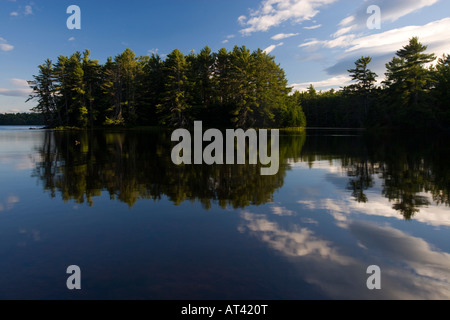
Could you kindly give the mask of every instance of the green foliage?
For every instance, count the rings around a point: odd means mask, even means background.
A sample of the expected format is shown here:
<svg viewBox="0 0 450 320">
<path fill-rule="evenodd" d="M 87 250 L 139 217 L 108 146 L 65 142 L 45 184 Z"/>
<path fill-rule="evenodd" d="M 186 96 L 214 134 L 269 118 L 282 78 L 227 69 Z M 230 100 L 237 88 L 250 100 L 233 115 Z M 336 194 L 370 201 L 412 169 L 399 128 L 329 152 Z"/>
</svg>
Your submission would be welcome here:
<svg viewBox="0 0 450 320">
<path fill-rule="evenodd" d="M 0 114 L 0 125 L 45 125 L 45 121 L 43 115 L 39 113 L 14 113 L 16 114 L 10 113 L 12 114 Z"/>
<path fill-rule="evenodd" d="M 399 50 L 391 62 L 386 65 L 387 70 L 385 83 L 386 85 L 386 102 L 392 111 L 392 120 L 394 124 L 408 127 L 427 126 L 432 125 L 434 115 L 432 113 L 430 108 L 428 107 L 430 102 L 428 98 L 432 88 L 432 70 L 425 68 L 426 64 L 433 62 L 435 58 L 434 54 L 429 54 L 425 53 L 427 47 L 423 45 L 419 42 L 417 37 L 413 37 L 406 46 Z"/>
<path fill-rule="evenodd" d="M 170 53 L 164 60 L 158 55 L 138 57 L 129 49 L 113 58 L 109 57 L 103 66 L 90 58 L 90 51 L 86 50 L 82 56 L 78 51 L 69 57 L 59 56 L 55 66 L 49 59 L 39 69 L 39 73 L 32 84 L 33 93 L 30 99 L 38 99 L 38 106 L 34 109 L 43 114 L 49 126 L 75 126 L 84 128 L 101 125 L 112 126 L 131 126 L 160 125 L 168 127 L 189 127 L 194 120 L 203 120 L 206 126 L 229 127 L 291 127 L 306 126 L 306 120 L 300 102 L 291 98 L 284 71 L 276 64 L 273 56 L 268 55 L 259 49 L 253 52 L 245 47 L 236 47 L 230 52 L 223 48 L 217 53 L 213 53 L 209 47 L 205 47 L 199 54 L 191 53 L 186 56 L 177 49 Z"/>
<path fill-rule="evenodd" d="M 412 37 L 406 46 L 396 52 L 396 56 L 386 64 L 385 78 L 380 87 L 375 86 L 377 75 L 368 68 L 372 57 L 362 57 L 355 62 L 355 68 L 348 70 L 350 77 L 357 82 L 338 91 L 317 92 L 312 85 L 305 91 L 295 93 L 303 108 L 309 127 L 345 127 L 349 128 L 370 127 L 390 127 L 412 129 L 428 129 L 432 128 L 450 130 L 450 60 L 448 55 L 444 55 L 435 65 L 430 65 L 435 59 L 434 54 L 426 53 L 427 47 L 419 42 L 418 37 Z"/>
</svg>

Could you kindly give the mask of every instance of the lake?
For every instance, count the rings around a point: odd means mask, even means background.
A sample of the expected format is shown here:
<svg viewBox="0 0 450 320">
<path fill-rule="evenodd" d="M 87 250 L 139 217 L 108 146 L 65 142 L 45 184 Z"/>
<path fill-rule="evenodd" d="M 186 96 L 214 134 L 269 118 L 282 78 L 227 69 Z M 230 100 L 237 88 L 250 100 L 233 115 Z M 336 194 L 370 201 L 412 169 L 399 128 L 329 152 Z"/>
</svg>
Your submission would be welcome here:
<svg viewBox="0 0 450 320">
<path fill-rule="evenodd" d="M 368 299 L 450 299 L 450 147 L 448 137 L 414 134 L 398 135 L 351 130 L 308 130 L 304 133 L 280 135 L 280 170 L 275 176 L 260 176 L 260 165 L 174 165 L 171 160 L 170 131 L 146 130 L 130 130 L 53 132 L 45 130 L 31 130 L 27 127 L 0 127 L 0 299 L 133 299 L 168 300 L 227 299 L 239 300 Z M 67 290 L 66 281 L 70 275 L 66 271 L 70 265 L 80 266 L 82 290 Z M 369 266 L 379 266 L 379 277 L 368 272 Z M 368 283 L 379 283 L 381 289 L 368 289 Z"/>
</svg>

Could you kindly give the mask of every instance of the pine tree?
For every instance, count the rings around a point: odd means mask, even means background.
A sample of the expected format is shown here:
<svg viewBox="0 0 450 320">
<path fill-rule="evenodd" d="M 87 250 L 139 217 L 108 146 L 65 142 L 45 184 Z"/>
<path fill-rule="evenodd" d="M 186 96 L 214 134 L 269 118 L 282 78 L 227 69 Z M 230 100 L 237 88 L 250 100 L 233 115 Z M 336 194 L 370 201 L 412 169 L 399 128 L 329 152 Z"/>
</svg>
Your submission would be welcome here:
<svg viewBox="0 0 450 320">
<path fill-rule="evenodd" d="M 38 103 L 36 107 L 32 108 L 33 111 L 43 114 L 46 126 L 53 126 L 61 124 L 56 116 L 58 113 L 56 101 L 56 95 L 57 91 L 55 85 L 53 75 L 53 64 L 51 60 L 47 59 L 44 64 L 39 66 L 39 71 L 38 75 L 33 77 L 35 81 L 30 81 L 29 84 L 33 91 L 33 92 L 27 100 L 28 101 L 35 99 L 37 99 Z"/>
<path fill-rule="evenodd" d="M 189 111 L 191 107 L 188 103 L 188 91 L 189 87 L 187 75 L 188 65 L 185 57 L 177 48 L 168 55 L 163 68 L 165 84 L 165 88 L 161 105 L 157 106 L 160 117 L 161 124 L 177 127 L 185 127 L 189 125 L 189 120 L 190 118 Z"/>
<path fill-rule="evenodd" d="M 96 121 L 99 114 L 99 109 L 95 108 L 95 104 L 96 100 L 101 100 L 97 98 L 99 94 L 98 88 L 100 87 L 101 67 L 98 62 L 98 60 L 90 60 L 90 50 L 85 50 L 83 54 L 82 62 L 83 76 L 84 74 L 83 81 L 85 89 L 85 100 L 86 106 L 88 110 L 88 114 L 89 126 L 93 127 L 95 121 Z"/>
<path fill-rule="evenodd" d="M 434 80 L 435 84 L 434 95 L 436 108 L 435 113 L 437 118 L 440 122 L 440 125 L 446 128 L 450 128 L 450 55 L 443 55 L 443 57 L 439 58 L 434 74 Z"/>
<path fill-rule="evenodd" d="M 372 60 L 372 58 L 367 56 L 368 57 L 362 57 L 355 62 L 355 68 L 348 70 L 352 79 L 357 81 L 357 83 L 353 85 L 354 90 L 363 97 L 364 112 L 365 116 L 367 116 L 369 104 L 369 96 L 373 88 L 376 81 L 377 74 L 368 69 L 368 66 Z"/>
<path fill-rule="evenodd" d="M 230 78 L 229 80 L 231 84 L 230 93 L 232 100 L 232 109 L 231 113 L 232 121 L 237 128 L 245 128 L 253 126 L 255 121 L 254 120 L 253 115 L 256 105 L 256 93 L 255 72 L 255 62 L 249 50 L 244 46 L 241 47 L 235 46 L 233 50 L 230 54 L 231 66 Z"/>
<path fill-rule="evenodd" d="M 396 124 L 405 124 L 409 126 L 425 125 L 431 121 L 432 116 L 431 111 L 426 105 L 427 95 L 430 91 L 432 83 L 432 73 L 425 66 L 435 60 L 434 54 L 426 54 L 427 46 L 423 45 L 419 42 L 417 37 L 410 38 L 409 45 L 404 46 L 401 50 L 397 51 L 397 56 L 392 59 L 386 66 L 387 70 L 384 83 L 387 89 L 386 94 L 386 99 L 393 109 L 392 111 Z"/>
</svg>

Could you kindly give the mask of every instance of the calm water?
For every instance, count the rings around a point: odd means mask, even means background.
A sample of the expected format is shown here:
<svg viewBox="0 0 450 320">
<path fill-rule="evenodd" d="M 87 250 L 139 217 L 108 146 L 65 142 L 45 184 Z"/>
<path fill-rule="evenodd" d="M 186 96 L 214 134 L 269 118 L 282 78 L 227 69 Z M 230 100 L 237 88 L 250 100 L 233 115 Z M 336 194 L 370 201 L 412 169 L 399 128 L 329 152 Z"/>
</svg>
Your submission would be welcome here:
<svg viewBox="0 0 450 320">
<path fill-rule="evenodd" d="M 260 176 L 258 166 L 174 166 L 170 160 L 170 132 L 141 131 L 115 132 L 52 132 L 21 127 L 0 127 L 0 299 L 450 299 L 450 145 L 445 137 L 371 135 L 356 131 L 309 131 L 305 134 L 280 136 L 281 169 L 276 176 Z M 82 291 L 68 291 L 66 268 L 77 264 L 81 269 Z M 381 268 L 381 290 L 368 290 L 366 283 L 370 264 Z"/>
</svg>

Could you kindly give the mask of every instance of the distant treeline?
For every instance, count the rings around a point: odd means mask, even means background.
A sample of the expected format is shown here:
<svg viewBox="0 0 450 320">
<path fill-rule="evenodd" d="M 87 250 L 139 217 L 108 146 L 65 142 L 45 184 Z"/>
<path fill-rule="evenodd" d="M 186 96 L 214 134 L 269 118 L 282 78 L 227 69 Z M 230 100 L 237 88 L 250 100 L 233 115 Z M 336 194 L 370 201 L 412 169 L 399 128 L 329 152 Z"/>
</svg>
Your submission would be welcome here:
<svg viewBox="0 0 450 320">
<path fill-rule="evenodd" d="M 284 72 L 271 56 L 259 49 L 253 52 L 244 47 L 236 46 L 231 52 L 223 49 L 214 54 L 208 46 L 196 54 L 183 55 L 177 48 L 163 59 L 158 55 L 136 57 L 132 50 L 128 49 L 114 58 L 109 57 L 104 65 L 90 58 L 90 51 L 76 52 L 69 57 L 60 55 L 55 63 L 48 59 L 39 68 L 39 73 L 29 82 L 34 91 L 29 100 L 37 100 L 37 105 L 33 110 L 42 114 L 48 127 L 65 126 L 73 126 L 85 128 L 107 125 L 118 126 L 156 125 L 170 127 L 186 127 L 192 125 L 194 120 L 202 120 L 205 126 L 224 127 L 304 127 L 306 123 L 302 108 L 292 96 Z"/>
<path fill-rule="evenodd" d="M 42 114 L 36 113 L 18 113 L 14 114 L 0 114 L 0 125 L 44 125 L 45 123 L 44 118 Z"/>
<path fill-rule="evenodd" d="M 298 104 L 302 105 L 309 127 L 379 127 L 421 129 L 439 129 L 450 130 L 450 55 L 445 55 L 438 60 L 434 54 L 426 53 L 427 47 L 421 44 L 415 36 L 396 55 L 386 66 L 385 79 L 379 87 L 375 85 L 378 75 L 371 71 L 368 67 L 372 57 L 362 57 L 355 62 L 355 69 L 348 70 L 355 83 L 338 91 L 317 92 L 312 84 L 306 92 L 296 92 L 294 96 Z"/>
</svg>

